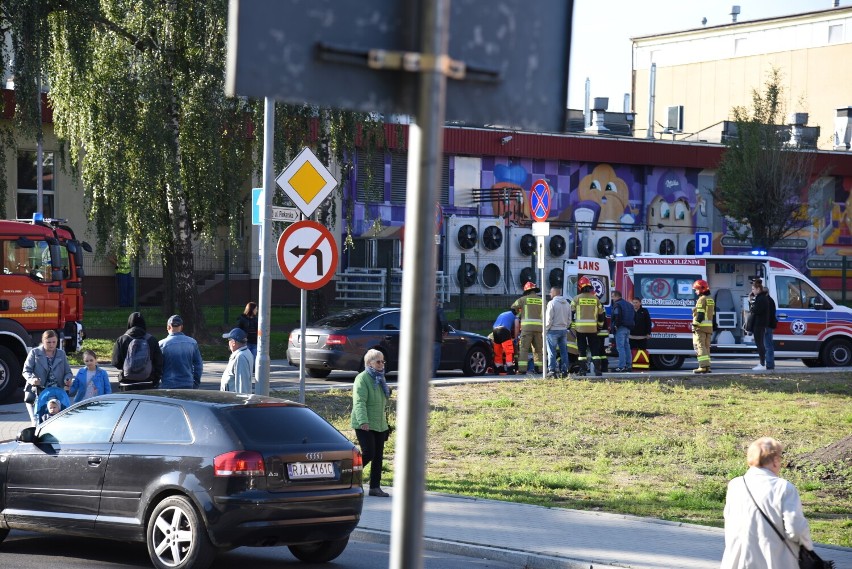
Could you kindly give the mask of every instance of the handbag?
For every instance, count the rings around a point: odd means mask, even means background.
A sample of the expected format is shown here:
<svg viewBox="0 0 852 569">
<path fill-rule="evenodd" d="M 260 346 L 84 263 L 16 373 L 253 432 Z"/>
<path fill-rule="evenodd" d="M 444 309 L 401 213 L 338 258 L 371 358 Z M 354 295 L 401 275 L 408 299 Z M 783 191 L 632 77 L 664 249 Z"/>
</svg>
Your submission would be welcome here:
<svg viewBox="0 0 852 569">
<path fill-rule="evenodd" d="M 25 387 L 24 394 L 24 402 L 28 404 L 34 404 L 36 400 L 36 388 L 34 385 L 27 383 Z"/>
<path fill-rule="evenodd" d="M 817 555 L 815 551 L 806 549 L 803 545 L 799 548 L 798 565 L 800 569 L 834 569 L 835 565 L 833 561 L 827 561 L 823 560 Z M 776 527 L 760 507 L 756 501 L 743 476 L 743 481 L 747 491 L 754 504 L 762 516 L 783 542 L 791 554 L 795 556 L 792 549 L 784 536 Z"/>
</svg>

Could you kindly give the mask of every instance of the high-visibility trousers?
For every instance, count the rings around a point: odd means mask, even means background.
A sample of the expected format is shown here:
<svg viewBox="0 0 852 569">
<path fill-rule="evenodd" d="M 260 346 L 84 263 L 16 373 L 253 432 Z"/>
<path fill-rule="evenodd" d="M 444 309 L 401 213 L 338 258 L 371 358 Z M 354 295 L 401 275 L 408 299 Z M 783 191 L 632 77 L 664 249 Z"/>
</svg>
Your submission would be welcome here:
<svg viewBox="0 0 852 569">
<path fill-rule="evenodd" d="M 712 333 L 712 329 L 707 328 L 706 332 L 703 328 L 697 328 L 693 333 L 693 345 L 696 352 L 698 363 L 698 367 L 704 369 L 711 369 L 710 345 L 710 341 Z"/>
<path fill-rule="evenodd" d="M 507 368 L 510 367 L 514 367 L 514 340 L 510 338 L 511 339 L 499 344 L 494 342 L 494 364 L 499 369 L 504 366 Z"/>
</svg>

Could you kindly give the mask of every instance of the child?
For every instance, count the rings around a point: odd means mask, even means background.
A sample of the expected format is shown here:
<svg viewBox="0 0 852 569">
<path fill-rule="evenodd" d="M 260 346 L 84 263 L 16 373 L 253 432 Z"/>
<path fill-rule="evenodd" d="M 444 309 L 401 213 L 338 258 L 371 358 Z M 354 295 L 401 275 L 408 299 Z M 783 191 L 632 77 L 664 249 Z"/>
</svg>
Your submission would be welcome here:
<svg viewBox="0 0 852 569">
<path fill-rule="evenodd" d="M 40 417 L 40 422 L 44 422 L 54 415 L 56 415 L 61 409 L 61 405 L 58 399 L 50 399 L 47 404 L 47 413 L 43 414 L 41 418 Z"/>
<path fill-rule="evenodd" d="M 95 353 L 91 350 L 85 350 L 83 357 L 83 361 L 86 367 L 79 370 L 69 389 L 69 395 L 73 397 L 73 404 L 95 396 L 112 393 L 108 374 L 97 365 L 97 361 Z"/>
</svg>

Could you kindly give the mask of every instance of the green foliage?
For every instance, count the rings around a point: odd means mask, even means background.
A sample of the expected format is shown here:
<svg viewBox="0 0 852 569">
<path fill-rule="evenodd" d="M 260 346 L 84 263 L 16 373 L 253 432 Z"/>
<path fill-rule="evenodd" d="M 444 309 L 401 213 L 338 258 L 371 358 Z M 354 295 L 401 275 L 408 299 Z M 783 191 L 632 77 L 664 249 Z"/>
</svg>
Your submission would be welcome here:
<svg viewBox="0 0 852 569">
<path fill-rule="evenodd" d="M 732 111 L 738 135 L 728 141 L 718 169 L 716 187 L 711 191 L 717 208 L 733 222 L 728 228 L 736 238 L 751 241 L 754 246 L 769 249 L 778 241 L 808 226 L 810 217 L 807 208 L 802 205 L 807 199 L 814 176 L 815 150 L 788 143 L 785 129 L 781 128 L 783 115 L 783 90 L 780 72 L 773 68 L 761 92 L 754 90 L 751 110 L 736 106 Z"/>
</svg>

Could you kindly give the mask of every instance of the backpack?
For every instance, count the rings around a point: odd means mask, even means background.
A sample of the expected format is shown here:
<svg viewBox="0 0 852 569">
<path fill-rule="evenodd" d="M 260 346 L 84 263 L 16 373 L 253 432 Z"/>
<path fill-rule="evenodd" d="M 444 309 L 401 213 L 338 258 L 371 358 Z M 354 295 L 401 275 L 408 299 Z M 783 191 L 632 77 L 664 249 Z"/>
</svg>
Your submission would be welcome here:
<svg viewBox="0 0 852 569">
<path fill-rule="evenodd" d="M 123 380 L 131 382 L 148 380 L 152 371 L 152 362 L 149 343 L 150 334 L 146 333 L 143 338 L 133 338 L 128 346 L 126 355 L 122 369 Z"/>
</svg>

